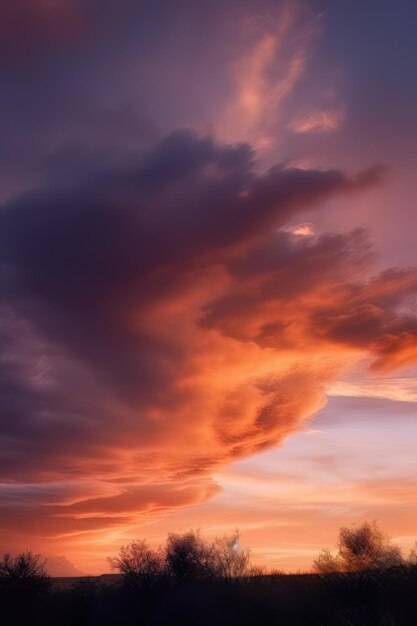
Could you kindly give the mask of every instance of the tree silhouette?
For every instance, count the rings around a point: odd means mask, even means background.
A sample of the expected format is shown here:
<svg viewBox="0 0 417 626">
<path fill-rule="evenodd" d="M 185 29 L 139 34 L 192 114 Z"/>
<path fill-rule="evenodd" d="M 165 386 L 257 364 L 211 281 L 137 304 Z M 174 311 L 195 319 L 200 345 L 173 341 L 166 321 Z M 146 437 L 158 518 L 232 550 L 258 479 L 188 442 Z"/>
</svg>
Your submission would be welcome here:
<svg viewBox="0 0 417 626">
<path fill-rule="evenodd" d="M 146 540 L 137 540 L 126 546 L 121 547 L 119 553 L 116 557 L 109 557 L 108 560 L 112 569 L 117 570 L 125 577 L 125 581 L 133 584 L 148 581 L 160 575 L 164 572 L 165 564 L 164 556 L 161 550 L 155 550 L 150 548 Z"/>
<path fill-rule="evenodd" d="M 250 550 L 241 548 L 240 545 L 240 534 L 237 528 L 233 534 L 215 538 L 212 544 L 215 568 L 217 575 L 223 578 L 235 578 L 254 573 L 255 569 L 250 567 Z"/>
<path fill-rule="evenodd" d="M 370 523 L 366 521 L 357 528 L 341 527 L 339 534 L 339 540 L 337 546 L 337 552 L 334 556 L 328 549 L 323 549 L 314 563 L 314 569 L 321 574 L 327 574 L 337 572 L 356 572 L 374 569 L 387 569 L 404 565 L 404 560 L 399 547 L 391 543 L 390 539 L 381 531 L 375 521 Z"/>
<path fill-rule="evenodd" d="M 213 551 L 210 545 L 202 539 L 198 531 L 190 531 L 183 534 L 169 533 L 166 545 L 166 560 L 168 572 L 175 577 L 180 578 L 204 578 L 216 576 L 215 563 Z"/>
<path fill-rule="evenodd" d="M 21 597 L 37 595 L 48 590 L 51 584 L 51 580 L 47 572 L 46 563 L 39 554 L 35 554 L 30 551 L 26 551 L 13 557 L 9 553 L 3 554 L 0 563 L 0 587 L 4 591 L 19 595 Z"/>
</svg>

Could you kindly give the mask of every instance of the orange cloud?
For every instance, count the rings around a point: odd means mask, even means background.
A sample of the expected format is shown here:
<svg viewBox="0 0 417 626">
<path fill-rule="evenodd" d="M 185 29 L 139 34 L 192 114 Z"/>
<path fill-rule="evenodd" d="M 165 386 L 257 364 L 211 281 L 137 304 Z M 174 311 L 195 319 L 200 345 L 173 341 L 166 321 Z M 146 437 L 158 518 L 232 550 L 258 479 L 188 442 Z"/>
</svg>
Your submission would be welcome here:
<svg viewBox="0 0 417 626">
<path fill-rule="evenodd" d="M 390 378 L 384 377 L 378 380 L 373 377 L 371 379 L 357 380 L 337 381 L 331 385 L 327 391 L 328 395 L 352 397 L 384 398 L 390 400 L 402 402 L 417 402 L 417 381 L 415 377 L 397 378 Z"/>
<path fill-rule="evenodd" d="M 403 368 L 414 365 L 417 361 L 417 337 L 415 323 L 413 320 L 412 326 L 415 327 L 410 331 L 405 331 L 394 334 L 389 333 L 381 338 L 378 342 L 376 348 L 377 358 L 373 366 L 374 371 L 389 372 L 399 368 Z"/>
<path fill-rule="evenodd" d="M 217 145 L 212 138 L 181 131 L 170 135 L 140 160 L 73 190 L 43 189 L 8 202 L 0 213 L 2 309 L 0 331 L 5 357 L 0 363 L 2 407 L 5 415 L 1 439 L 2 509 L 1 525 L 6 537 L 31 533 L 41 541 L 62 541 L 71 537 L 109 538 L 116 529 L 132 527 L 143 517 L 208 500 L 219 491 L 211 476 L 232 462 L 279 444 L 324 407 L 326 386 L 363 358 L 399 364 L 411 362 L 412 352 L 405 346 L 404 333 L 413 340 L 411 317 L 398 311 L 416 287 L 416 272 L 408 270 L 396 281 L 390 271 L 369 279 L 372 255 L 364 232 L 300 237 L 281 229 L 298 215 L 335 196 L 364 191 L 382 180 L 378 167 L 351 177 L 339 171 L 299 170 L 276 165 L 260 176 L 255 170 L 252 150 L 247 146 Z M 396 336 L 407 355 L 407 360 L 389 348 Z"/>
</svg>

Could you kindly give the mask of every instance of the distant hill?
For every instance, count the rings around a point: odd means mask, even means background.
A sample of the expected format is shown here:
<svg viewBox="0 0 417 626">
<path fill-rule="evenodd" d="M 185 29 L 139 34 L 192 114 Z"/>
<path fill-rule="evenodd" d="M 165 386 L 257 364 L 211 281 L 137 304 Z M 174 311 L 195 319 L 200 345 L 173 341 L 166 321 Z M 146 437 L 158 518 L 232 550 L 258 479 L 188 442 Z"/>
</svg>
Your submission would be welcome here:
<svg viewBox="0 0 417 626">
<path fill-rule="evenodd" d="M 75 584 L 80 581 L 89 580 L 94 580 L 102 584 L 106 585 L 110 585 L 116 583 L 121 579 L 121 575 L 117 574 L 104 574 L 97 576 L 80 576 L 58 577 L 53 577 L 52 580 L 53 587 L 56 588 L 63 589 L 72 587 Z"/>
</svg>

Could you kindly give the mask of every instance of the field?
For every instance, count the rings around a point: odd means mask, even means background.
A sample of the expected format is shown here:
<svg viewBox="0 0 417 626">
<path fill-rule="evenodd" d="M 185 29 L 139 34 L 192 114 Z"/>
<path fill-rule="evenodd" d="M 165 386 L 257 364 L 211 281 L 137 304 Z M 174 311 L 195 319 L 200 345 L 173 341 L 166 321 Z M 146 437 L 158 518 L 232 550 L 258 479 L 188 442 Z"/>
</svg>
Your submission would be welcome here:
<svg viewBox="0 0 417 626">
<path fill-rule="evenodd" d="M 9 594 L 9 598 L 2 598 L 3 614 L 2 625 L 9 626 L 24 624 L 28 626 L 171 626 L 175 625 L 188 626 L 271 626 L 389 626 L 416 625 L 417 613 L 415 600 L 417 587 L 417 568 L 409 567 L 380 572 L 364 572 L 357 574 L 341 574 L 322 576 L 312 574 L 256 576 L 232 580 L 180 580 L 164 577 L 132 585 L 119 576 L 75 579 L 55 579 L 49 591 L 40 597 L 23 599 Z"/>
</svg>

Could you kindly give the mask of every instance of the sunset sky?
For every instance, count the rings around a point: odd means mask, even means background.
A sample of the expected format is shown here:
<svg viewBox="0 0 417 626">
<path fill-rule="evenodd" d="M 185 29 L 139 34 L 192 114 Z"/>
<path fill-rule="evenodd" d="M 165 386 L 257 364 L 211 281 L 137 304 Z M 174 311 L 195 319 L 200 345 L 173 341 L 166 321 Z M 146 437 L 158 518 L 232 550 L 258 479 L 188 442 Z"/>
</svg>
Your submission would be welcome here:
<svg viewBox="0 0 417 626">
<path fill-rule="evenodd" d="M 417 206 L 417 131 L 417 5 L 410 0 L 18 0 L 0 3 L 0 349 L 0 552 L 30 548 L 47 555 L 52 575 L 108 572 L 107 557 L 133 539 L 146 538 L 157 546 L 168 532 L 200 528 L 207 537 L 238 528 L 256 563 L 286 570 L 309 569 L 320 547 L 334 545 L 339 527 L 374 519 L 406 550 L 417 537 Z"/>
</svg>

